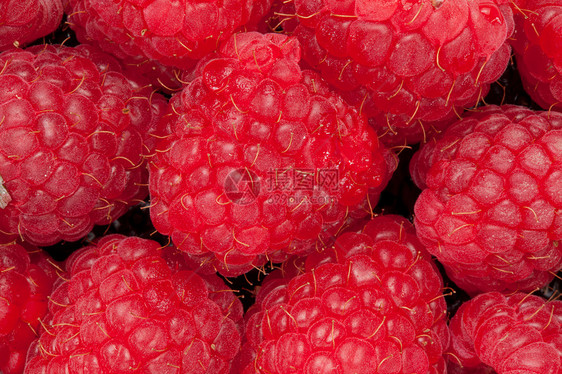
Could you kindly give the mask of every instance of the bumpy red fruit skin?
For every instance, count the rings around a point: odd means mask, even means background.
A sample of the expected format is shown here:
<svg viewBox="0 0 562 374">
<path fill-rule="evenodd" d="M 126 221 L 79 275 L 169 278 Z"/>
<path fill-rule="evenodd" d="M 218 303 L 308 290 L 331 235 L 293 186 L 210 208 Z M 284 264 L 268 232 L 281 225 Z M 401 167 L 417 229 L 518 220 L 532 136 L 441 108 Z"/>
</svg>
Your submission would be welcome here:
<svg viewBox="0 0 562 374">
<path fill-rule="evenodd" d="M 36 339 L 42 328 L 41 324 L 47 312 L 48 297 L 56 281 L 62 272 L 58 264 L 42 251 L 35 247 L 11 243 L 0 245 L 0 372 L 7 374 L 18 374 L 23 373 L 26 356 L 29 345 Z"/>
<path fill-rule="evenodd" d="M 122 59 L 126 56 L 158 61 L 165 65 L 177 67 L 181 69 L 190 68 L 194 60 L 198 60 L 215 49 L 221 41 L 226 39 L 240 28 L 249 23 L 256 24 L 269 8 L 272 0 L 195 1 L 191 0 L 125 0 L 111 0 L 102 2 L 95 0 L 68 0 L 65 8 L 70 26 L 75 32 L 79 41 L 97 44 L 104 50 Z"/>
<path fill-rule="evenodd" d="M 562 265 L 562 247 L 558 244 L 562 237 L 562 188 L 560 183 L 562 171 L 562 114 L 555 112 L 536 112 L 517 106 L 489 106 L 465 118 L 452 126 L 437 139 L 428 143 L 414 156 L 411 165 L 413 179 L 423 190 L 415 205 L 415 222 L 418 235 L 423 244 L 443 263 L 451 279 L 468 292 L 530 290 L 547 284 Z"/>
<path fill-rule="evenodd" d="M 309 256 L 296 270 L 292 262 L 285 266 L 285 272 L 277 271 L 268 275 L 256 297 L 256 302 L 245 315 L 246 331 L 240 359 L 243 373 L 389 373 L 446 373 L 443 354 L 449 343 L 449 334 L 446 322 L 446 305 L 442 293 L 443 281 L 435 265 L 412 233 L 412 225 L 406 222 L 389 223 L 387 219 L 380 221 L 377 217 L 367 224 L 363 233 L 343 233 L 331 248 L 327 248 L 320 254 Z"/>
<path fill-rule="evenodd" d="M 38 373 L 46 371 L 110 374 L 138 370 L 143 373 L 229 373 L 231 360 L 239 352 L 242 329 L 242 304 L 217 275 L 201 276 L 187 267 L 182 254 L 172 247 L 161 247 L 156 241 L 118 235 L 111 235 L 102 238 L 98 243 L 81 249 L 66 261 L 67 281 L 55 288 L 49 303 L 49 313 L 45 325 L 48 330 L 44 331 L 31 350 L 25 373 Z"/>
<path fill-rule="evenodd" d="M 169 112 L 161 118 L 173 134 L 161 142 L 150 164 L 151 219 L 157 230 L 171 237 L 178 248 L 198 257 L 201 263 L 216 267 L 222 274 L 239 275 L 269 260 L 280 262 L 288 255 L 311 251 L 320 240 L 329 240 L 348 220 L 367 215 L 377 201 L 378 196 L 394 169 L 395 160 L 390 152 L 379 146 L 377 138 L 361 116 L 338 96 L 332 93 L 316 74 L 299 68 L 299 48 L 297 40 L 280 34 L 238 33 L 222 45 L 219 54 L 201 64 L 195 78 L 186 88 L 171 99 Z"/>
<path fill-rule="evenodd" d="M 483 373 L 492 371 L 498 374 L 517 373 L 559 373 L 561 366 L 560 354 L 562 347 L 562 301 L 547 301 L 537 296 L 521 293 L 506 295 L 494 292 L 479 295 L 463 304 L 450 322 L 451 342 L 448 358 L 450 367 L 455 369 L 454 373 L 467 373 L 480 367 Z M 459 371 L 458 366 L 465 367 L 464 371 Z"/>
<path fill-rule="evenodd" d="M 516 24 L 516 31 L 510 41 L 515 53 L 515 59 L 526 91 L 536 103 L 545 109 L 562 109 L 562 56 L 560 52 L 562 48 L 562 1 L 557 0 L 551 1 L 527 0 L 513 2 L 514 17 Z"/>
<path fill-rule="evenodd" d="M 63 16 L 63 5 L 62 0 L 5 0 L 0 3 L 0 51 L 17 47 L 22 47 L 27 44 L 43 37 L 56 30 L 60 24 Z"/>
<path fill-rule="evenodd" d="M 475 106 L 488 92 L 490 83 L 496 80 L 505 69 L 510 57 L 510 48 L 506 41 L 513 31 L 512 11 L 505 1 L 485 0 L 472 1 L 460 0 L 434 1 L 430 0 L 386 1 L 351 0 L 347 1 L 320 0 L 314 1 L 294 0 L 294 13 L 300 24 L 294 32 L 303 45 L 304 59 L 328 81 L 343 91 L 347 91 L 346 97 L 369 116 L 382 141 L 387 144 L 415 143 L 424 140 L 433 127 L 442 129 L 466 107 Z"/>
<path fill-rule="evenodd" d="M 91 46 L 59 47 L 45 45 L 3 52 L 0 56 L 0 116 L 0 175 L 11 201 L 0 213 L 0 229 L 3 234 L 19 237 L 36 245 L 51 245 L 61 240 L 74 241 L 84 237 L 95 224 L 109 224 L 129 208 L 147 196 L 146 184 L 148 175 L 144 156 L 153 152 L 156 137 L 163 134 L 157 127 L 158 120 L 166 105 L 165 99 L 156 93 L 139 78 L 133 77 L 122 68 L 114 58 Z"/>
</svg>

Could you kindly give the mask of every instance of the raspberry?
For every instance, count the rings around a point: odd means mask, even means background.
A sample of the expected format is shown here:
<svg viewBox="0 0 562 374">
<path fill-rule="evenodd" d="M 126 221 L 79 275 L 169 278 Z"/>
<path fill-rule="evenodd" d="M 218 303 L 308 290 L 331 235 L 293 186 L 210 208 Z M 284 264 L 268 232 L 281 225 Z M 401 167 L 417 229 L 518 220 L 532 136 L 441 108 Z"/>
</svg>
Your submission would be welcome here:
<svg viewBox="0 0 562 374">
<path fill-rule="evenodd" d="M 150 165 L 151 218 L 156 229 L 163 234 L 170 235 L 175 245 L 224 274 L 239 275 L 270 260 L 280 263 L 289 254 L 301 254 L 311 250 L 323 240 L 328 240 L 350 220 L 369 214 L 395 166 L 393 154 L 379 146 L 377 139 L 362 117 L 339 97 L 331 92 L 316 74 L 299 68 L 299 45 L 295 39 L 283 35 L 251 33 L 236 34 L 223 44 L 217 57 L 200 65 L 195 80 L 170 100 L 170 110 L 162 118 L 173 134 L 161 142 Z"/>
<path fill-rule="evenodd" d="M 113 0 L 100 2 L 96 0 L 69 0 L 65 10 L 68 15 L 68 23 L 76 33 L 78 40 L 84 43 L 89 42 L 99 45 L 102 49 L 120 58 L 142 56 L 150 60 L 155 60 L 165 65 L 173 66 L 183 69 L 190 68 L 193 64 L 193 60 L 198 60 L 215 49 L 220 41 L 228 38 L 241 27 L 249 23 L 256 24 L 269 8 L 272 0 L 197 1 L 191 0 Z"/>
<path fill-rule="evenodd" d="M 203 277 L 188 269 L 178 251 L 171 247 L 161 247 L 156 241 L 114 234 L 103 238 L 96 244 L 73 253 L 66 264 L 68 281 L 58 286 L 51 296 L 45 330 L 31 350 L 25 373 L 62 372 L 119 373 L 134 370 L 144 373 L 229 373 L 230 362 L 240 349 L 242 304 L 216 275 Z"/>
<path fill-rule="evenodd" d="M 385 144 L 415 143 L 424 139 L 433 127 L 442 128 L 464 108 L 475 106 L 488 92 L 490 83 L 500 77 L 510 58 L 510 48 L 506 40 L 512 34 L 514 22 L 511 9 L 505 1 L 487 0 L 470 1 L 462 0 L 372 1 L 294 0 L 294 12 L 300 23 L 294 33 L 301 41 L 306 62 L 318 70 L 327 81 L 347 93 L 346 97 L 370 117 L 372 123 Z"/>
<path fill-rule="evenodd" d="M 467 292 L 531 290 L 547 284 L 562 265 L 562 247 L 558 244 L 562 237 L 562 188 L 560 183 L 562 172 L 562 114 L 554 112 L 535 112 L 525 108 L 507 105 L 502 107 L 490 106 L 472 114 L 452 126 L 435 141 L 427 143 L 414 157 L 411 164 L 413 178 L 420 188 L 424 188 L 415 205 L 415 224 L 420 239 L 445 267 L 450 278 Z"/>
<path fill-rule="evenodd" d="M 158 119 L 166 104 L 165 99 L 155 93 L 141 81 L 125 73 L 114 58 L 90 46 L 60 47 L 42 45 L 23 50 L 6 51 L 0 54 L 0 119 L 0 173 L 6 191 L 2 194 L 5 207 L 0 213 L 0 230 L 3 234 L 22 238 L 36 245 L 51 245 L 61 240 L 74 241 L 83 237 L 96 225 L 110 224 L 130 207 L 146 197 L 148 173 L 143 155 L 152 152 L 156 140 L 155 135 L 162 134 L 157 128 Z"/>
<path fill-rule="evenodd" d="M 0 3 L 0 51 L 17 47 L 22 47 L 27 44 L 47 35 L 56 30 L 61 22 L 63 15 L 63 7 L 62 0 L 5 0 Z"/>
<path fill-rule="evenodd" d="M 336 241 L 334 246 L 320 253 L 309 256 L 299 270 L 285 268 L 286 274 L 278 270 L 267 276 L 256 297 L 256 303 L 245 313 L 246 331 L 240 359 L 244 374 L 252 373 L 446 373 L 443 351 L 448 347 L 449 334 L 446 322 L 446 306 L 442 293 L 443 281 L 435 265 L 412 233 L 412 224 L 397 221 L 393 224 L 386 219 L 381 222 L 383 229 L 379 230 L 380 217 L 376 217 L 366 225 L 363 233 L 344 233 Z"/>
<path fill-rule="evenodd" d="M 22 245 L 12 243 L 0 245 L 0 372 L 7 374 L 23 373 L 27 350 L 29 346 L 36 338 L 41 328 L 41 322 L 47 311 L 47 304 L 53 285 L 62 271 L 54 261 L 42 251 L 37 248 L 29 246 L 26 250 Z"/>
<path fill-rule="evenodd" d="M 515 54 L 516 63 L 526 91 L 536 103 L 545 109 L 549 109 L 553 107 L 560 109 L 562 100 L 562 46 L 562 1 L 552 1 L 546 2 L 535 0 L 517 1 L 514 10 L 514 17 L 516 24 L 516 31 L 511 41 Z"/>
<path fill-rule="evenodd" d="M 487 372 L 483 365 L 493 368 L 497 374 L 518 373 L 558 373 L 562 366 L 560 358 L 562 351 L 562 301 L 548 301 L 537 296 L 521 293 L 517 293 L 506 296 L 497 292 L 490 292 L 479 295 L 463 304 L 452 319 L 450 323 L 451 341 L 449 359 L 451 366 L 462 366 L 469 370 L 474 367 L 481 367 L 483 372 Z"/>
</svg>

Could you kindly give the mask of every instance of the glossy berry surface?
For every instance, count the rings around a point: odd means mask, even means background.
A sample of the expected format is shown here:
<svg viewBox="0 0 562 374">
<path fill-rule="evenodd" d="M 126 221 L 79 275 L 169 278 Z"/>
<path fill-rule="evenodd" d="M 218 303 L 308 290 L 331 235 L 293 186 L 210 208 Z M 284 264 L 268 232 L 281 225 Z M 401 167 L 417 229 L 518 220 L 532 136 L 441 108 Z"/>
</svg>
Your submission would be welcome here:
<svg viewBox="0 0 562 374">
<path fill-rule="evenodd" d="M 2 194 L 3 208 L 0 212 L 0 233 L 13 238 L 18 237 L 37 245 L 51 245 L 62 240 L 73 241 L 85 237 L 94 225 L 109 224 L 147 196 L 147 173 L 145 159 L 153 150 L 156 138 L 161 132 L 157 130 L 157 121 L 166 104 L 162 96 L 153 93 L 141 78 L 133 77 L 124 71 L 114 58 L 91 46 L 61 47 L 42 45 L 23 50 L 15 49 L 0 53 L 0 174 L 5 190 Z"/>
<path fill-rule="evenodd" d="M 465 374 L 476 369 L 483 373 L 494 371 L 498 374 L 519 373 L 559 373 L 561 368 L 560 354 L 562 349 L 562 302 L 546 300 L 537 296 L 520 293 L 505 295 L 495 292 L 481 294 L 464 304 L 450 322 L 451 338 L 451 349 L 448 355 L 450 364 L 456 371 L 461 365 L 464 371 L 457 371 Z"/>
<path fill-rule="evenodd" d="M 0 244 L 0 372 L 7 374 L 23 374 L 28 347 L 36 339 L 42 328 L 43 319 L 47 313 L 48 298 L 56 281 L 61 277 L 62 269 L 43 251 L 35 247 L 29 246 L 25 248 L 21 245 L 13 243 Z"/>
<path fill-rule="evenodd" d="M 510 58 L 510 47 L 506 40 L 513 33 L 514 23 L 511 7 L 503 1 L 428 0 L 390 1 L 370 1 L 360 0 L 342 1 L 320 0 L 316 1 L 294 0 L 294 12 L 299 24 L 294 33 L 302 44 L 304 59 L 329 82 L 343 91 L 347 91 L 346 97 L 370 117 L 371 123 L 386 144 L 415 143 L 427 139 L 429 132 L 446 127 L 450 120 L 462 114 L 463 108 L 473 107 L 487 94 L 490 84 L 500 77 Z"/>
<path fill-rule="evenodd" d="M 41 289 L 52 284 L 38 276 L 15 277 L 13 271 L 22 264 L 0 248 L 0 329 L 16 328 L 0 337 L 0 373 L 5 374 L 24 366 L 27 340 L 43 334 L 29 351 L 28 373 L 129 373 L 348 373 L 542 374 L 561 371 L 552 350 L 537 341 L 557 346 L 559 317 L 554 301 L 562 288 L 557 265 L 560 230 L 554 229 L 552 253 L 541 252 L 543 226 L 519 230 L 524 224 L 544 225 L 552 216 L 546 205 L 522 203 L 514 213 L 502 205 L 498 212 L 506 215 L 486 242 L 510 245 L 502 234 L 517 230 L 517 249 L 525 239 L 527 252 L 493 253 L 483 279 L 460 273 L 449 277 L 437 260 L 431 264 L 426 250 L 414 236 L 415 202 L 421 191 L 411 182 L 413 177 L 423 187 L 432 162 L 446 157 L 462 143 L 466 154 L 477 159 L 480 147 L 461 138 L 418 158 L 410 176 L 407 163 L 423 143 L 440 144 L 434 137 L 461 117 L 474 118 L 490 104 L 514 104 L 531 109 L 543 108 L 551 113 L 509 120 L 531 126 L 533 136 L 547 128 L 540 121 L 559 121 L 558 104 L 540 99 L 557 92 L 559 0 L 406 0 L 402 1 L 356 0 L 63 0 L 68 14 L 55 33 L 33 41 L 23 39 L 40 28 L 32 18 L 44 11 L 45 4 L 59 6 L 55 0 L 0 0 L 0 40 L 7 30 L 18 30 L 6 47 L 42 44 L 23 51 L 49 61 L 49 69 L 13 58 L 0 61 L 0 97 L 24 101 L 46 75 L 50 84 L 62 82 L 63 98 L 82 94 L 99 109 L 98 116 L 74 115 L 76 107 L 58 111 L 34 105 L 59 100 L 52 90 L 31 102 L 36 114 L 22 132 L 0 138 L 12 147 L 24 146 L 28 135 L 44 144 L 35 120 L 48 113 L 60 113 L 79 140 L 71 152 L 92 152 L 124 165 L 130 178 L 109 178 L 101 191 L 133 181 L 125 197 L 97 201 L 93 210 L 105 219 L 91 229 L 91 218 L 62 217 L 44 221 L 43 210 L 51 209 L 50 195 L 39 192 L 54 175 L 41 157 L 20 160 L 14 152 L 0 154 L 7 178 L 0 179 L 0 243 L 20 241 L 34 261 L 30 242 L 46 245 L 61 239 L 43 250 L 76 270 L 54 277 L 58 293 L 23 308 L 26 285 Z M 152 180 L 148 180 L 144 162 L 135 165 L 112 153 L 109 141 L 137 149 L 137 135 L 124 142 L 108 123 L 121 124 L 121 114 L 145 119 L 138 103 L 155 104 L 150 120 L 159 130 L 137 129 L 145 145 L 140 153 L 151 166 Z M 530 152 L 515 165 L 535 179 L 528 162 L 548 171 L 534 182 L 544 201 L 549 178 L 562 180 L 554 163 L 559 141 L 550 139 L 547 159 Z M 446 190 L 439 195 L 456 218 L 467 224 L 444 231 L 443 242 L 471 227 L 490 223 L 489 216 L 472 219 L 465 200 Z M 78 169 L 80 178 L 96 188 L 107 174 L 74 156 L 63 158 L 64 171 Z M 348 205 L 329 205 L 356 190 L 366 191 L 357 168 L 381 177 L 382 183 L 368 189 L 364 202 Z M 78 47 L 97 66 L 100 79 L 93 83 L 76 57 L 53 58 L 62 45 Z M 152 260 L 137 260 L 135 251 L 99 252 L 99 246 L 114 240 L 135 241 Z M 470 300 L 483 286 L 510 292 L 491 297 L 491 304 L 472 308 Z M 455 247 L 460 271 L 473 272 L 473 245 Z M 26 212 L 21 225 L 1 218 L 22 195 L 34 202 L 17 205 Z M 0 102 L 0 128 L 29 112 Z M 148 317 L 133 303 L 111 303 L 125 293 L 158 310 Z M 99 107 L 97 88 L 120 97 L 125 106 Z M 132 97 L 120 96 L 124 86 L 113 84 L 119 73 L 134 84 Z M 364 136 L 364 114 L 385 146 L 373 147 L 374 134 Z M 449 344 L 447 317 L 469 315 L 464 326 L 453 318 L 453 345 Z M 512 300 L 514 290 L 526 287 L 551 302 L 531 298 L 526 294 Z M 534 185 L 516 178 L 503 185 L 506 192 Z M 461 169 L 440 179 L 448 185 L 472 172 Z M 62 147 L 51 144 L 42 150 L 60 162 Z M 86 116 L 98 119 L 94 133 L 82 131 Z M 159 90 L 171 102 L 161 123 L 154 121 L 164 106 Z M 237 327 L 214 337 L 219 319 Z M 512 163 L 509 153 L 499 152 L 490 164 Z M 248 333 L 243 331 L 240 306 L 230 289 L 244 305 Z M 165 312 L 170 305 L 188 308 L 177 317 Z M 512 283 L 511 274 L 526 277 L 529 262 L 535 269 L 529 277 Z M 67 205 L 75 209 L 87 202 L 83 194 Z M 535 137 L 530 146 L 547 152 L 545 142 Z M 105 48 L 115 59 L 92 53 L 94 47 Z M 207 275 L 218 270 L 228 277 L 225 283 Z M 36 234 L 28 231 L 30 221 L 44 223 Z M 420 295 L 415 308 L 403 303 L 411 295 Z M 378 156 L 367 159 L 365 150 L 383 155 L 386 173 Z M 483 121 L 486 135 L 497 125 L 494 121 Z M 208 312 L 208 300 L 217 303 L 220 313 Z M 97 254 L 85 255 L 84 245 L 96 246 Z M 372 260 L 376 271 L 357 269 Z M 257 37 L 248 30 L 281 34 Z M 48 299 L 55 314 L 44 318 Z M 182 28 L 180 32 L 164 36 L 165 28 Z M 220 46 L 231 38 L 231 29 L 237 34 L 224 51 Z M 428 229 L 416 220 L 422 240 Z M 13 74 L 25 80 L 29 88 L 20 87 Z M 553 222 L 560 222 L 561 208 L 555 208 Z M 76 180 L 63 174 L 57 185 Z M 181 254 L 168 246 L 173 242 L 183 247 Z M 519 70 L 533 99 L 523 90 Z M 58 126 L 50 126 L 48 136 L 59 133 Z M 148 185 L 154 187 L 152 197 L 145 198 Z M 132 331 L 124 331 L 128 321 L 134 321 Z M 314 288 L 317 295 L 299 297 Z M 269 242 L 263 240 L 263 228 L 268 230 Z M 139 237 L 155 239 L 148 246 Z M 53 195 L 57 204 L 67 196 Z M 194 162 L 199 174 L 186 167 Z M 26 182 L 12 182 L 15 174 Z M 508 69 L 492 84 L 506 64 Z M 561 196 L 553 187 L 549 196 Z"/>
<path fill-rule="evenodd" d="M 189 269 L 178 251 L 171 247 L 162 247 L 156 241 L 119 235 L 111 235 L 103 238 L 96 244 L 78 250 L 66 261 L 67 281 L 55 288 L 49 301 L 49 315 L 45 322 L 45 329 L 31 351 L 25 373 L 65 372 L 110 374 L 138 370 L 143 373 L 229 373 L 231 360 L 240 350 L 242 307 L 239 301 L 220 279 L 214 275 L 202 277 Z"/>
<path fill-rule="evenodd" d="M 323 240 L 329 240 L 348 220 L 368 215 L 394 169 L 396 160 L 390 152 L 382 147 L 362 116 L 331 91 L 316 74 L 299 68 L 299 48 L 297 40 L 283 35 L 254 33 L 237 34 L 223 44 L 217 57 L 200 64 L 196 78 L 170 100 L 168 113 L 161 119 L 173 134 L 160 142 L 150 165 L 151 218 L 157 230 L 170 237 L 178 248 L 199 258 L 202 265 L 210 265 L 224 274 L 239 275 L 269 260 L 280 262 L 288 255 L 309 252 Z"/>
<path fill-rule="evenodd" d="M 513 2 L 514 17 L 516 24 L 516 32 L 510 42 L 514 49 L 516 62 L 526 90 L 531 96 L 535 102 L 545 109 L 562 109 L 562 56 L 561 52 L 562 48 L 562 1 L 552 1 L 527 0 Z"/>
<path fill-rule="evenodd" d="M 56 30 L 59 26 L 63 17 L 63 0 L 5 0 L 0 3 L 0 51 L 6 50 L 16 47 L 22 47 L 29 43 L 46 36 Z"/>
<path fill-rule="evenodd" d="M 532 290 L 547 284 L 562 265 L 562 248 L 559 243 L 562 236 L 562 188 L 560 182 L 562 175 L 562 113 L 535 111 L 515 106 L 488 106 L 452 126 L 433 142 L 429 142 L 415 155 L 411 165 L 413 179 L 423 190 L 415 205 L 415 223 L 419 238 L 428 249 L 445 267 L 450 278 L 467 292 Z"/>
<path fill-rule="evenodd" d="M 207 54 L 215 50 L 221 41 L 226 39 L 239 29 L 249 23 L 255 24 L 265 13 L 271 4 L 271 0 L 196 1 L 192 0 L 113 0 L 100 2 L 96 0 L 68 0 L 65 11 L 68 15 L 68 22 L 81 42 L 96 44 L 107 52 L 115 54 L 120 59 L 127 57 L 142 58 L 147 61 L 154 60 L 163 64 L 184 69 L 192 66 L 194 61 L 203 58 Z"/>
<path fill-rule="evenodd" d="M 434 264 L 415 237 L 411 224 L 402 220 L 392 222 L 392 217 L 376 217 L 365 226 L 362 233 L 344 233 L 336 241 L 333 247 L 308 257 L 304 262 L 288 263 L 284 269 L 270 274 L 257 294 L 256 303 L 246 314 L 246 332 L 241 359 L 244 374 L 251 373 L 446 373 L 445 363 L 442 355 L 449 343 L 445 301 L 442 294 L 443 281 Z"/>
</svg>

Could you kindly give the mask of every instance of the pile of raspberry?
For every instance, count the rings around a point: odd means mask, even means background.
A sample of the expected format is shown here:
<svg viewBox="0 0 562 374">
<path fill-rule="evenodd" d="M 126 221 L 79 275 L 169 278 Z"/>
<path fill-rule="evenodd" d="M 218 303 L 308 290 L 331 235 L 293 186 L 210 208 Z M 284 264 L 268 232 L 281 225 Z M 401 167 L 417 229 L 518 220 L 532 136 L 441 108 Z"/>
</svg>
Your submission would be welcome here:
<svg viewBox="0 0 562 374">
<path fill-rule="evenodd" d="M 5 0 L 0 3 L 0 374 L 88 373 L 199 374 L 554 374 L 562 372 L 562 187 L 562 0 Z"/>
</svg>

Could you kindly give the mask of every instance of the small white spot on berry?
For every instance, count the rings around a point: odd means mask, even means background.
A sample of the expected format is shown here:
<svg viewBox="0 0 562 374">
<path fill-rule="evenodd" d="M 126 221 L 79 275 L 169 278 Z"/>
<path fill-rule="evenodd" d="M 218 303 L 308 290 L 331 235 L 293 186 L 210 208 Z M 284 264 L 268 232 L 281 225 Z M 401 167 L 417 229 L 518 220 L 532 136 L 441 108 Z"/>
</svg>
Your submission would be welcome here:
<svg viewBox="0 0 562 374">
<path fill-rule="evenodd" d="M 432 0 L 432 4 L 435 9 L 438 9 L 444 2 L 444 0 Z"/>
<path fill-rule="evenodd" d="M 9 193 L 3 184 L 3 179 L 0 175 L 0 208 L 3 209 L 12 201 L 12 199 Z"/>
</svg>

